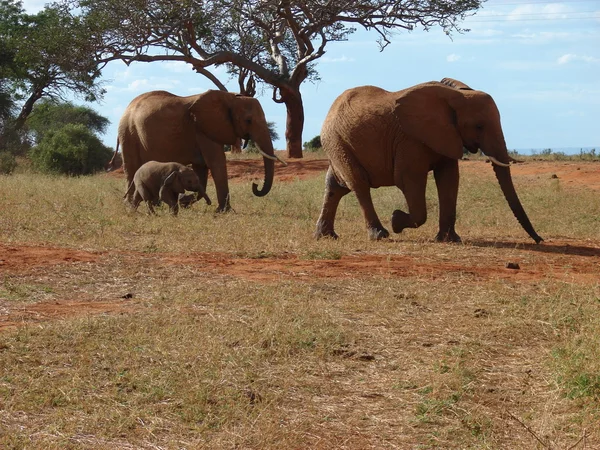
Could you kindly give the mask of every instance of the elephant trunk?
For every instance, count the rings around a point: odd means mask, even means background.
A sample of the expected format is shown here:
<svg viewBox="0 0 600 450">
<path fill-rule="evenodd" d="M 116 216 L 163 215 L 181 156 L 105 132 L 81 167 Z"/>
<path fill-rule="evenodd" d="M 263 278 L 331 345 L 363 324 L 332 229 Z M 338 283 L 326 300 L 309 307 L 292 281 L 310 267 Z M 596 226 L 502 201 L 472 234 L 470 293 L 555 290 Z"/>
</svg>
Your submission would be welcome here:
<svg viewBox="0 0 600 450">
<path fill-rule="evenodd" d="M 259 189 L 257 184 L 255 183 L 252 184 L 252 191 L 255 196 L 262 197 L 268 194 L 272 186 L 274 175 L 274 162 L 271 158 L 263 157 L 265 173 L 262 189 Z"/>
<path fill-rule="evenodd" d="M 263 157 L 264 167 L 265 172 L 263 185 L 260 190 L 255 182 L 252 185 L 252 191 L 255 196 L 262 197 L 268 194 L 272 186 L 274 175 L 274 160 L 276 159 L 274 149 L 266 124 L 265 123 L 264 133 L 262 133 L 253 140 L 257 145 L 259 152 Z"/>
<path fill-rule="evenodd" d="M 529 219 L 520 202 L 513 184 L 509 167 L 504 167 L 492 163 L 494 172 L 506 199 L 514 215 L 524 229 L 538 245 L 543 240 L 535 231 Z"/>
</svg>

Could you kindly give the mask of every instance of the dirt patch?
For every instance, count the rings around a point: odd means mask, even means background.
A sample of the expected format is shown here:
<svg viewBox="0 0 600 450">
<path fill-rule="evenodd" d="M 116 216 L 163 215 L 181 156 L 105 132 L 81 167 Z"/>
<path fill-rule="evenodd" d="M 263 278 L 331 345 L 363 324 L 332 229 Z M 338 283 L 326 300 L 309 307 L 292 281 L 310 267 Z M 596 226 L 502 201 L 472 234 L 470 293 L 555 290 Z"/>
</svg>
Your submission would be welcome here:
<svg viewBox="0 0 600 450">
<path fill-rule="evenodd" d="M 233 277 L 256 282 L 309 281 L 314 279 L 389 278 L 408 277 L 430 281 L 452 278 L 469 283 L 484 283 L 495 279 L 510 282 L 531 284 L 544 280 L 552 280 L 593 285 L 598 283 L 600 271 L 600 243 L 570 240 L 552 240 L 539 245 L 477 241 L 456 247 L 454 252 L 461 255 L 449 260 L 442 256 L 424 258 L 420 256 L 355 253 L 334 260 L 306 259 L 301 256 L 287 253 L 268 257 L 249 258 L 225 253 L 161 254 L 150 255 L 136 252 L 88 252 L 63 248 L 49 248 L 0 244 L 0 269 L 6 274 L 44 274 L 44 268 L 51 270 L 53 266 L 86 263 L 94 263 L 100 266 L 110 265 L 111 254 L 126 259 L 131 267 L 142 264 L 146 266 L 188 268 L 213 278 Z M 127 310 L 127 303 L 123 299 L 82 301 L 76 300 L 45 302 L 23 305 L 16 305 L 0 300 L 0 329 L 17 325 L 80 315 L 110 313 Z M 511 249 L 511 256 L 504 255 L 499 258 L 496 249 Z M 507 267 L 507 263 L 518 264 L 518 269 Z"/>
<path fill-rule="evenodd" d="M 288 165 L 286 166 L 276 162 L 275 175 L 275 179 L 281 182 L 301 180 L 318 175 L 326 171 L 329 165 L 328 160 L 324 159 L 290 159 L 286 160 Z M 236 180 L 243 181 L 255 179 L 261 179 L 264 175 L 263 161 L 259 160 L 230 160 L 227 165 L 228 175 L 231 180 Z"/>
<path fill-rule="evenodd" d="M 0 243 L 0 271 L 7 270 L 13 271 L 36 266 L 45 266 L 68 263 L 79 262 L 94 262 L 100 257 L 101 253 L 97 252 L 89 252 L 77 250 L 35 246 L 13 246 Z"/>
<path fill-rule="evenodd" d="M 75 317 L 87 315 L 111 314 L 128 311 L 132 311 L 132 303 L 123 300 L 117 301 L 85 301 L 66 300 L 62 301 L 41 302 L 25 306 L 10 308 L 0 306 L 0 332 L 4 330 L 21 326 L 70 317 Z"/>
<path fill-rule="evenodd" d="M 565 183 L 569 187 L 600 190 L 600 163 L 594 162 L 573 162 L 567 161 L 563 162 L 553 161 L 529 161 L 511 165 L 511 171 L 512 175 L 532 179 L 554 179 L 561 183 Z M 481 172 L 487 169 L 490 174 L 493 174 L 489 164 L 482 161 L 461 161 L 460 166 L 460 171 L 473 172 Z"/>
<path fill-rule="evenodd" d="M 300 281 L 318 278 L 330 278 L 409 277 L 433 280 L 454 275 L 469 278 L 474 282 L 495 279 L 503 279 L 517 281 L 537 281 L 548 278 L 581 283 L 597 283 L 600 270 L 600 246 L 588 245 L 571 241 L 554 241 L 541 245 L 523 245 L 523 255 L 515 258 L 517 262 L 521 261 L 517 270 L 505 267 L 509 261 L 499 260 L 493 256 L 483 257 L 479 254 L 472 260 L 461 258 L 461 262 L 423 260 L 417 257 L 381 254 L 376 255 L 360 253 L 344 256 L 337 260 L 325 260 L 303 259 L 295 255 L 287 255 L 270 258 L 251 259 L 243 258 L 233 258 L 229 255 L 223 254 L 163 255 L 157 258 L 164 263 L 199 266 L 204 271 L 259 281 L 271 281 L 295 279 Z M 532 253 L 536 255 L 536 263 L 522 262 L 529 259 Z M 484 243 L 475 243 L 471 245 L 484 247 L 495 245 Z M 506 247 L 514 248 L 515 243 L 507 243 Z"/>
</svg>

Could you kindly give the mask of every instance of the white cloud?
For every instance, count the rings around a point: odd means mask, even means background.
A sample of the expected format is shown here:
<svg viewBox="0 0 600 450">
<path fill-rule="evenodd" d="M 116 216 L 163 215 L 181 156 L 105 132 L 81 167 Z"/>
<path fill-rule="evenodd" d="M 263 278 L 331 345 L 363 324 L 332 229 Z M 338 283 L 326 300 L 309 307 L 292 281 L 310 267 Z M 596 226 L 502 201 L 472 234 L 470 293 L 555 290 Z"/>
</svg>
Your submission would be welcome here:
<svg viewBox="0 0 600 450">
<path fill-rule="evenodd" d="M 567 64 L 571 62 L 578 61 L 589 63 L 596 63 L 600 62 L 600 59 L 585 55 L 569 54 L 565 54 L 557 59 L 557 63 L 561 65 Z"/>
<path fill-rule="evenodd" d="M 570 8 L 566 5 L 558 3 L 551 3 L 544 6 L 532 4 L 527 4 L 518 6 L 509 13 L 507 20 L 511 21 L 526 20 L 534 18 L 537 19 L 545 19 L 558 20 L 566 18 L 568 13 L 570 12 Z"/>
<path fill-rule="evenodd" d="M 161 69 L 173 73 L 180 73 L 191 72 L 193 69 L 191 65 L 181 61 L 168 61 L 164 62 L 153 63 L 157 65 L 156 69 Z"/>
<path fill-rule="evenodd" d="M 108 92 L 118 92 L 137 93 L 141 93 L 156 90 L 172 90 L 176 87 L 181 84 L 179 80 L 156 78 L 139 78 L 127 83 L 114 83 L 105 87 Z"/>
<path fill-rule="evenodd" d="M 325 56 L 321 57 L 318 61 L 325 63 L 337 63 L 354 62 L 355 60 L 354 58 L 345 56 L 345 55 L 340 56 L 342 57 L 333 58 Z"/>
<path fill-rule="evenodd" d="M 504 34 L 503 31 L 494 29 L 484 29 L 480 30 L 474 29 L 469 33 L 472 35 L 477 36 L 488 37 L 492 37 L 499 36 Z"/>
<path fill-rule="evenodd" d="M 461 58 L 461 56 L 456 54 L 451 54 L 446 57 L 446 60 L 451 63 L 459 61 Z"/>
</svg>

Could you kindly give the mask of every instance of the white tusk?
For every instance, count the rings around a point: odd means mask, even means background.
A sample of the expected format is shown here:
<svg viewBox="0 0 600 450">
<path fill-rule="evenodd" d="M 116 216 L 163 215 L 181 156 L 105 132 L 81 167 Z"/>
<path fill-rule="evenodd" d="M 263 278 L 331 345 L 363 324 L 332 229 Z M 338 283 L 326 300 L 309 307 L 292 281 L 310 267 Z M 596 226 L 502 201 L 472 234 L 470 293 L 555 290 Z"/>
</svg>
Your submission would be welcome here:
<svg viewBox="0 0 600 450">
<path fill-rule="evenodd" d="M 272 156 L 267 154 L 261 150 L 259 148 L 259 153 L 264 157 L 274 161 L 275 161 L 278 159 L 274 156 Z"/>
<path fill-rule="evenodd" d="M 274 161 L 279 161 L 286 166 L 287 166 L 287 163 L 278 157 L 277 155 L 273 156 L 267 154 L 261 150 L 259 148 L 259 153 L 264 157 Z"/>
<path fill-rule="evenodd" d="M 504 167 L 510 167 L 510 164 L 503 163 L 499 161 L 495 158 L 491 156 L 487 155 L 491 162 L 499 166 Z"/>
<path fill-rule="evenodd" d="M 276 155 L 275 156 L 277 159 L 278 160 L 285 166 L 289 165 L 286 163 L 288 162 L 286 162 L 280 158 Z"/>
</svg>

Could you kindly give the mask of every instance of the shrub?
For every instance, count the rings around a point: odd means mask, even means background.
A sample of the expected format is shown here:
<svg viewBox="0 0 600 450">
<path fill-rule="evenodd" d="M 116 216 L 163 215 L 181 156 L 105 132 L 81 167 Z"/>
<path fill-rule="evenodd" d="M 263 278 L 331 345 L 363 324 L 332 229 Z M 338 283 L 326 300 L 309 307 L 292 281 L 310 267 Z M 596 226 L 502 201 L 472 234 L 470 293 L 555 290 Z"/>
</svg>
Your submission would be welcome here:
<svg viewBox="0 0 600 450">
<path fill-rule="evenodd" d="M 113 151 L 104 145 L 97 136 L 84 125 L 80 124 L 68 124 L 61 128 L 47 133 L 37 146 L 32 148 L 30 155 L 35 168 L 43 172 L 67 174 L 72 175 L 81 175 L 90 174 L 103 169 L 106 162 L 111 158 Z"/>
<path fill-rule="evenodd" d="M 308 152 L 312 152 L 317 151 L 322 147 L 321 142 L 320 135 L 317 135 L 310 140 L 304 143 L 303 146 L 303 150 Z"/>
<path fill-rule="evenodd" d="M 15 157 L 13 154 L 7 151 L 2 151 L 0 154 L 0 174 L 9 174 L 13 172 L 17 165 Z"/>
</svg>

